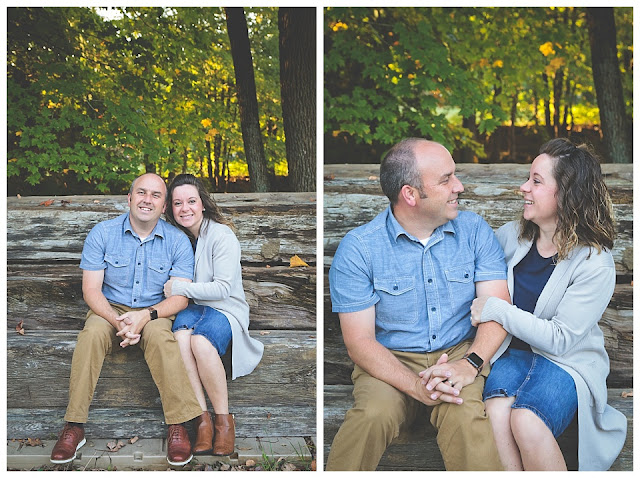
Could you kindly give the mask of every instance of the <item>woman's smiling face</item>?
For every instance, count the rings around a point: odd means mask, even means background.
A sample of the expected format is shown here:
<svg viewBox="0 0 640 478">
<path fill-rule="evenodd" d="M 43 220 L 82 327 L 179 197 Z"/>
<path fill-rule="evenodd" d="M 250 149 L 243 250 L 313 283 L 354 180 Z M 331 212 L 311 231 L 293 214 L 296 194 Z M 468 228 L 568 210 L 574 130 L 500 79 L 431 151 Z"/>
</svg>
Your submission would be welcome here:
<svg viewBox="0 0 640 478">
<path fill-rule="evenodd" d="M 171 204 L 173 215 L 177 223 L 184 227 L 197 237 L 203 220 L 203 215 L 204 207 L 196 187 L 191 185 L 182 185 L 175 188 L 172 193 Z"/>
</svg>

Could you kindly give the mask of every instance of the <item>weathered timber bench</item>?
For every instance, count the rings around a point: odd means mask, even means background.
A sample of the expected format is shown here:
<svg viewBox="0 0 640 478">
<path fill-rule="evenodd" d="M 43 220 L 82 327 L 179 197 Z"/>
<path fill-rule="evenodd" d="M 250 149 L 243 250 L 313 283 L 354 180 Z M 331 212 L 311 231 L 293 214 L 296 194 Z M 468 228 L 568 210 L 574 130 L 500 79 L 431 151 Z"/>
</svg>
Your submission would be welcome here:
<svg viewBox="0 0 640 478">
<path fill-rule="evenodd" d="M 216 194 L 216 201 L 233 220 L 241 243 L 244 287 L 251 310 L 251 334 L 266 345 L 263 360 L 252 374 L 229 382 L 230 411 L 236 415 L 237 437 L 302 437 L 315 441 L 316 425 L 316 204 L 315 193 Z M 82 298 L 81 283 L 82 273 L 78 266 L 84 239 L 93 225 L 103 220 L 115 217 L 127 210 L 126 196 L 71 196 L 67 197 L 10 197 L 7 204 L 7 439 L 53 439 L 61 428 L 67 399 L 71 357 L 87 308 Z M 86 429 L 87 435 L 96 438 L 165 438 L 166 432 L 159 396 L 139 349 L 130 349 L 108 355 L 95 393 Z M 289 268 L 289 259 L 296 254 L 310 266 Z M 22 320 L 25 335 L 18 334 L 15 328 Z M 40 203 L 53 198 L 49 207 Z"/>
<path fill-rule="evenodd" d="M 348 165 L 325 165 L 324 170 L 324 425 L 324 450 L 325 462 L 334 436 L 342 422 L 345 413 L 352 405 L 350 373 L 353 367 L 343 343 L 338 318 L 331 310 L 328 279 L 328 270 L 339 242 L 349 230 L 370 220 L 387 206 L 388 201 L 379 187 L 379 165 Z M 613 199 L 618 233 L 613 252 L 617 271 L 617 283 L 614 295 L 600 323 L 605 336 L 606 346 L 611 362 L 611 372 L 608 379 L 609 403 L 628 416 L 628 434 L 624 449 L 611 470 L 633 470 L 633 398 L 622 398 L 623 392 L 631 392 L 633 384 L 633 305 L 632 294 L 633 254 L 632 231 L 633 222 L 632 183 L 632 165 L 604 164 L 603 169 Z M 457 175 L 466 189 L 460 197 L 460 208 L 477 212 L 495 229 L 507 222 L 518 218 L 522 209 L 522 198 L 515 193 L 528 176 L 529 165 L 503 164 L 497 165 L 457 164 Z M 435 431 L 425 417 L 409 429 L 403 431 L 387 450 L 377 470 L 445 470 L 435 439 Z M 574 422 L 559 440 L 570 469 L 576 469 L 577 463 L 576 450 L 577 426 Z"/>
</svg>

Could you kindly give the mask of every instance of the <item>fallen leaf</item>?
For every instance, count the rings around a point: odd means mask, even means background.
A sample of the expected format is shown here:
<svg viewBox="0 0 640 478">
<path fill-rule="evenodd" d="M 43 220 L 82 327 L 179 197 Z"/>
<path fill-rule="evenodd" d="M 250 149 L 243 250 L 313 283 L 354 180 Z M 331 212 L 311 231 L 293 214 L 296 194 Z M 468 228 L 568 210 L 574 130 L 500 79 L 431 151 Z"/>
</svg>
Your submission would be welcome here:
<svg viewBox="0 0 640 478">
<path fill-rule="evenodd" d="M 109 452 L 116 452 L 126 445 L 126 443 L 122 441 L 117 441 L 119 442 L 111 441 L 113 442 L 108 442 L 106 446 Z"/>
<path fill-rule="evenodd" d="M 69 204 L 71 204 L 71 201 L 63 200 L 61 200 L 61 205 L 64 207 L 68 205 Z"/>
<path fill-rule="evenodd" d="M 23 320 L 21 320 L 17 326 L 16 325 L 15 329 L 20 335 L 25 335 L 25 332 L 23 326 Z"/>
<path fill-rule="evenodd" d="M 100 200 L 97 200 L 97 199 L 93 201 L 95 204 L 99 204 L 100 202 Z"/>
<path fill-rule="evenodd" d="M 294 255 L 294 256 L 290 258 L 290 268 L 297 267 L 309 267 L 307 266 L 309 265 L 296 255 Z"/>
<path fill-rule="evenodd" d="M 53 199 L 49 199 L 51 200 L 44 201 L 39 204 L 39 205 L 47 207 L 52 205 L 54 202 L 54 200 Z"/>
<path fill-rule="evenodd" d="M 270 412 L 268 412 L 267 415 L 267 419 L 270 419 L 271 417 L 272 416 Z"/>
<path fill-rule="evenodd" d="M 316 471 L 316 460 L 314 460 L 316 459 L 312 460 L 310 468 L 311 468 L 311 471 Z"/>
<path fill-rule="evenodd" d="M 245 464 L 250 467 L 255 466 L 256 464 L 255 460 L 249 459 L 248 459 Z"/>
<path fill-rule="evenodd" d="M 260 335 L 262 336 L 271 334 L 270 333 L 270 331 L 260 331 Z"/>
<path fill-rule="evenodd" d="M 139 438 L 140 437 L 136 436 L 134 437 L 130 439 L 129 438 L 129 443 L 132 444 L 136 443 L 139 439 Z"/>
<path fill-rule="evenodd" d="M 335 174 L 329 174 L 331 175 L 326 175 L 324 176 L 324 180 L 328 181 L 336 179 L 335 178 Z"/>
<path fill-rule="evenodd" d="M 266 268 L 270 268 L 271 267 L 268 263 L 266 266 Z"/>
<path fill-rule="evenodd" d="M 622 399 L 623 398 L 633 397 L 633 391 L 623 391 L 621 395 Z"/>
<path fill-rule="evenodd" d="M 377 180 L 380 179 L 376 176 L 370 176 L 369 175 L 368 180 Z"/>
<path fill-rule="evenodd" d="M 28 446 L 33 446 L 31 447 L 40 446 L 44 447 L 44 445 L 39 437 L 34 439 L 32 438 L 28 438 L 26 444 Z"/>
<path fill-rule="evenodd" d="M 221 471 L 226 471 L 230 470 L 231 467 L 232 466 L 226 463 L 224 464 L 222 464 L 220 468 Z"/>
<path fill-rule="evenodd" d="M 17 198 L 20 199 L 21 199 L 21 195 L 19 194 L 17 194 Z"/>
<path fill-rule="evenodd" d="M 296 468 L 295 464 L 291 463 L 287 463 L 282 466 L 282 471 L 296 471 L 297 468 Z"/>
</svg>

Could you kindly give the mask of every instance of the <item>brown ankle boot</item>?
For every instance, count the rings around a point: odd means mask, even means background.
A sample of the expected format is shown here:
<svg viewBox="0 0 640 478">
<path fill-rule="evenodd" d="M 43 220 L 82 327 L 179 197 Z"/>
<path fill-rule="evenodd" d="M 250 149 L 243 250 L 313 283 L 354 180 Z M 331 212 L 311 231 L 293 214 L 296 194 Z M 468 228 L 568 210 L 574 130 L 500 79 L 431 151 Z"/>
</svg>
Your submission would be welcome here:
<svg viewBox="0 0 640 478">
<path fill-rule="evenodd" d="M 196 418 L 194 423 L 197 433 L 196 442 L 191 452 L 196 455 L 200 455 L 210 453 L 213 449 L 212 445 L 214 433 L 214 427 L 211 415 L 208 411 L 204 411 L 200 416 Z"/>
<path fill-rule="evenodd" d="M 231 414 L 220 415 L 216 414 L 214 420 L 215 436 L 213 448 L 213 455 L 221 456 L 226 455 L 230 455 L 234 452 L 235 436 L 235 427 L 233 415 Z"/>
</svg>

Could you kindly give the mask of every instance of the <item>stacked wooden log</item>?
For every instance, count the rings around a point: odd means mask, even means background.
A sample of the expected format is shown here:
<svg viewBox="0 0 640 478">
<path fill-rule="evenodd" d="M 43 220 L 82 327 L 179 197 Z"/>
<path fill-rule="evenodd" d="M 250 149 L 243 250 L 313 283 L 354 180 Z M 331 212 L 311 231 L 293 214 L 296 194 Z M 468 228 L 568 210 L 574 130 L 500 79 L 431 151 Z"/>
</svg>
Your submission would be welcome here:
<svg viewBox="0 0 640 478">
<path fill-rule="evenodd" d="M 226 194 L 214 196 L 217 202 L 234 223 L 241 244 L 244 288 L 251 310 L 250 333 L 266 345 L 263 360 L 253 373 L 229 383 L 230 408 L 236 416 L 238 437 L 294 436 L 315 437 L 316 429 L 316 306 L 316 202 L 314 193 L 260 194 Z M 32 197 L 12 197 L 7 199 L 7 438 L 51 438 L 60 430 L 66 405 L 71 359 L 77 334 L 82 327 L 87 308 L 82 298 L 80 260 L 84 239 L 93 225 L 127 211 L 126 196 L 70 196 L 52 198 Z M 94 437 L 118 437 L 163 438 L 166 433 L 158 394 L 139 349 L 132 348 L 111 354 L 105 363 L 91 406 L 87 434 Z M 296 254 L 310 266 L 289 268 L 290 258 Z M 17 333 L 16 327 L 21 324 L 24 334 Z"/>
<path fill-rule="evenodd" d="M 351 384 L 350 375 L 353 365 L 347 355 L 342 339 L 337 314 L 332 313 L 327 275 L 334 253 L 340 241 L 348 231 L 371 220 L 389 204 L 379 185 L 379 165 L 348 165 L 325 165 L 324 176 L 324 379 L 324 431 L 325 457 L 346 411 L 351 405 Z M 629 431 L 625 448 L 612 469 L 632 469 L 632 398 L 621 398 L 622 392 L 631 390 L 633 373 L 633 315 L 632 292 L 633 256 L 633 198 L 632 165 L 604 164 L 603 170 L 614 205 L 617 228 L 617 237 L 613 251 L 617 273 L 617 282 L 614 295 L 600 323 L 605 336 L 605 343 L 611 362 L 611 372 L 608 379 L 610 402 L 629 417 Z M 507 222 L 519 218 L 522 210 L 522 197 L 518 194 L 520 185 L 528 179 L 529 165 L 503 164 L 482 165 L 476 164 L 458 164 L 456 174 L 466 189 L 459 197 L 460 210 L 471 210 L 481 215 L 495 229 Z M 417 425 L 423 428 L 418 438 L 412 430 L 408 430 L 388 449 L 378 469 L 444 469 L 436 444 L 434 430 L 423 431 L 429 428 L 428 422 Z M 565 438 L 565 445 L 568 450 L 575 439 L 575 426 L 572 437 Z"/>
</svg>

